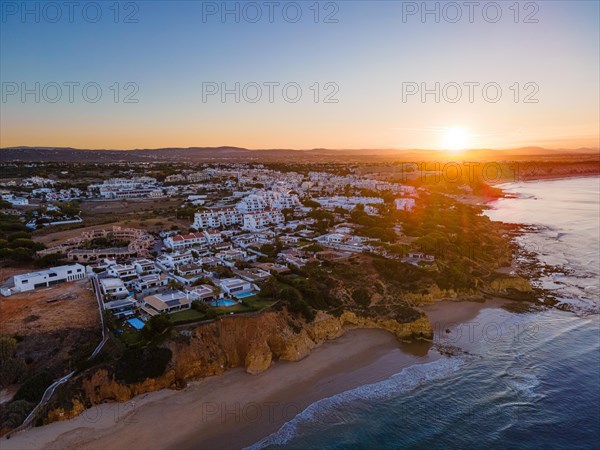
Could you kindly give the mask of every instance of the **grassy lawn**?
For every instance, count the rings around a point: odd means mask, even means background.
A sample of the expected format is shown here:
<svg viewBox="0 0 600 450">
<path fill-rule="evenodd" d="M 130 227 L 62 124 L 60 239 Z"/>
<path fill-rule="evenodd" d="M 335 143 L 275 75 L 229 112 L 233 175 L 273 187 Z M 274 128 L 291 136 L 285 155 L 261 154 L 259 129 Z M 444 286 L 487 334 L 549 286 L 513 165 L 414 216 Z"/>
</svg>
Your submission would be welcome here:
<svg viewBox="0 0 600 450">
<path fill-rule="evenodd" d="M 245 302 L 251 307 L 256 310 L 261 310 L 274 304 L 276 302 L 272 299 L 268 298 L 263 298 L 259 296 L 252 296 L 244 299 Z"/>
<path fill-rule="evenodd" d="M 121 333 L 114 333 L 118 338 L 129 347 L 134 347 L 138 345 L 141 345 L 144 340 L 142 337 L 141 332 L 132 328 L 132 327 L 125 323 L 116 328 L 124 331 Z"/>
<path fill-rule="evenodd" d="M 241 303 L 236 304 L 238 305 L 227 307 L 216 307 L 215 309 L 217 313 L 217 314 L 222 315 L 228 314 L 232 312 L 235 313 L 239 313 L 255 311 L 253 310 L 255 309 L 249 306 L 242 305 Z"/>
<path fill-rule="evenodd" d="M 200 321 L 205 319 L 205 314 L 201 312 L 197 311 L 193 309 L 188 309 L 190 310 L 185 310 L 176 312 L 169 315 L 174 325 L 175 324 L 182 322 Z"/>
</svg>

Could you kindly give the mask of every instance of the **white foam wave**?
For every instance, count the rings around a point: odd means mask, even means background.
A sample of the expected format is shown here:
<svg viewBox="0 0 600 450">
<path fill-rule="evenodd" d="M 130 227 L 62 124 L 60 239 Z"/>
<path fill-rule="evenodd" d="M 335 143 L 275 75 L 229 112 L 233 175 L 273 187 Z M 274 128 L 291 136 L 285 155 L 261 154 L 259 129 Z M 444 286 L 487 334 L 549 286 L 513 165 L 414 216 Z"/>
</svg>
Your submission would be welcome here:
<svg viewBox="0 0 600 450">
<path fill-rule="evenodd" d="M 258 450 L 271 445 L 283 445 L 289 442 L 296 434 L 299 426 L 303 424 L 318 422 L 328 414 L 333 412 L 348 403 L 358 400 L 384 400 L 412 390 L 431 381 L 441 379 L 459 370 L 470 360 L 466 357 L 453 357 L 451 358 L 442 358 L 430 363 L 415 365 L 405 368 L 400 372 L 383 381 L 377 383 L 364 385 L 318 401 L 312 404 L 284 425 L 277 431 L 251 446 L 245 449 L 250 450 Z"/>
<path fill-rule="evenodd" d="M 540 385 L 540 381 L 535 374 L 523 372 L 518 372 L 514 373 L 509 373 L 508 375 L 509 379 L 507 381 L 508 386 L 513 390 L 523 395 L 528 398 L 532 398 L 535 397 L 535 389 Z"/>
</svg>

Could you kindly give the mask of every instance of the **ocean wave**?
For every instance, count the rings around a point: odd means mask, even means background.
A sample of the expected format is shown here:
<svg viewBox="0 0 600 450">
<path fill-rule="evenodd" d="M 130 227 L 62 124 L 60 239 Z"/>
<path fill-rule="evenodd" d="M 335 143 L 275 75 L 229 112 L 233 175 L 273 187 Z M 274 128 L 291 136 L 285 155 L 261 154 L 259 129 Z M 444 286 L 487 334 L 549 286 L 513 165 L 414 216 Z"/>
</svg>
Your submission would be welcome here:
<svg viewBox="0 0 600 450">
<path fill-rule="evenodd" d="M 530 399 L 532 399 L 536 397 L 535 389 L 540 385 L 540 379 L 534 374 L 521 371 L 514 371 L 506 373 L 507 383 L 510 389 Z"/>
<path fill-rule="evenodd" d="M 383 381 L 377 383 L 364 385 L 318 401 L 312 404 L 284 425 L 277 431 L 251 446 L 245 450 L 258 450 L 273 445 L 283 445 L 289 442 L 296 434 L 300 425 L 319 422 L 328 414 L 332 413 L 342 406 L 357 400 L 366 401 L 383 400 L 391 398 L 399 394 L 411 391 L 422 385 L 432 381 L 441 379 L 457 371 L 474 358 L 467 356 L 444 358 L 428 363 L 410 366 L 405 368 L 400 372 Z"/>
</svg>

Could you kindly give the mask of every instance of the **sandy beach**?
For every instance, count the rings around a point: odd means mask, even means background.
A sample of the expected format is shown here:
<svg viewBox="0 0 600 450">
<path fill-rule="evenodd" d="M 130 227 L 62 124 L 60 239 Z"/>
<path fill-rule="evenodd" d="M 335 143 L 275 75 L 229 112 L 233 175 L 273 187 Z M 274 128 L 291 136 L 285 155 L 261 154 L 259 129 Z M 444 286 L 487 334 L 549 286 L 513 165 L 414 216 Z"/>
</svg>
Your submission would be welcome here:
<svg viewBox="0 0 600 450">
<path fill-rule="evenodd" d="M 3 438 L 0 443 L 3 450 L 43 448 L 54 449 L 80 448 L 91 449 L 144 449 L 185 448 L 234 449 L 250 445 L 279 429 L 282 425 L 315 401 L 367 384 L 384 380 L 407 366 L 429 362 L 442 357 L 427 344 L 400 345 L 391 333 L 381 330 L 352 329 L 334 341 L 325 342 L 300 362 L 277 362 L 268 370 L 258 375 L 249 375 L 240 369 L 192 383 L 183 391 L 164 390 L 139 396 L 127 403 L 103 404 L 88 410 L 77 418 L 32 429 L 15 435 L 9 440 Z M 484 308 L 497 308 L 502 302 L 495 300 L 486 303 L 468 302 L 443 302 L 424 308 L 430 316 L 432 324 L 441 324 L 438 330 L 470 321 Z"/>
</svg>

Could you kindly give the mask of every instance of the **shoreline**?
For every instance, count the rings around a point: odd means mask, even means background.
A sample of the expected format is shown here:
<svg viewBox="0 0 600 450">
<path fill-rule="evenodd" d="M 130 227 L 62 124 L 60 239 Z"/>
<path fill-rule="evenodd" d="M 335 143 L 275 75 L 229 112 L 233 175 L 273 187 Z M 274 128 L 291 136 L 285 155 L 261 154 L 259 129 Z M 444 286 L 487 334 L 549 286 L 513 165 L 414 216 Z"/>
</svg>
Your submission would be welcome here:
<svg viewBox="0 0 600 450">
<path fill-rule="evenodd" d="M 550 181 L 561 181 L 582 178 L 587 178 L 600 177 L 600 172 L 596 173 L 576 174 L 567 175 L 561 174 L 554 175 L 550 174 L 546 176 L 527 178 L 523 178 L 515 180 L 508 181 L 504 180 L 500 180 L 497 182 L 491 184 L 492 186 L 497 188 L 502 189 L 502 186 L 509 185 L 517 183 L 530 183 Z"/>
<path fill-rule="evenodd" d="M 3 450 L 33 448 L 64 449 L 69 448 L 103 449 L 196 448 L 227 449 L 244 447 L 255 443 L 275 432 L 296 415 L 315 402 L 363 385 L 382 381 L 410 366 L 434 361 L 444 357 L 428 343 L 404 344 L 398 342 L 392 333 L 378 329 L 359 329 L 351 328 L 338 338 L 321 344 L 305 358 L 296 362 L 277 362 L 260 375 L 249 375 L 242 369 L 234 369 L 224 374 L 193 382 L 183 391 L 164 390 L 140 395 L 126 403 L 105 403 L 84 411 L 79 417 L 31 429 L 0 440 Z M 437 337 L 448 328 L 458 327 L 474 319 L 483 309 L 499 308 L 506 300 L 492 299 L 485 302 L 443 301 L 423 307 L 429 316 Z"/>
</svg>

